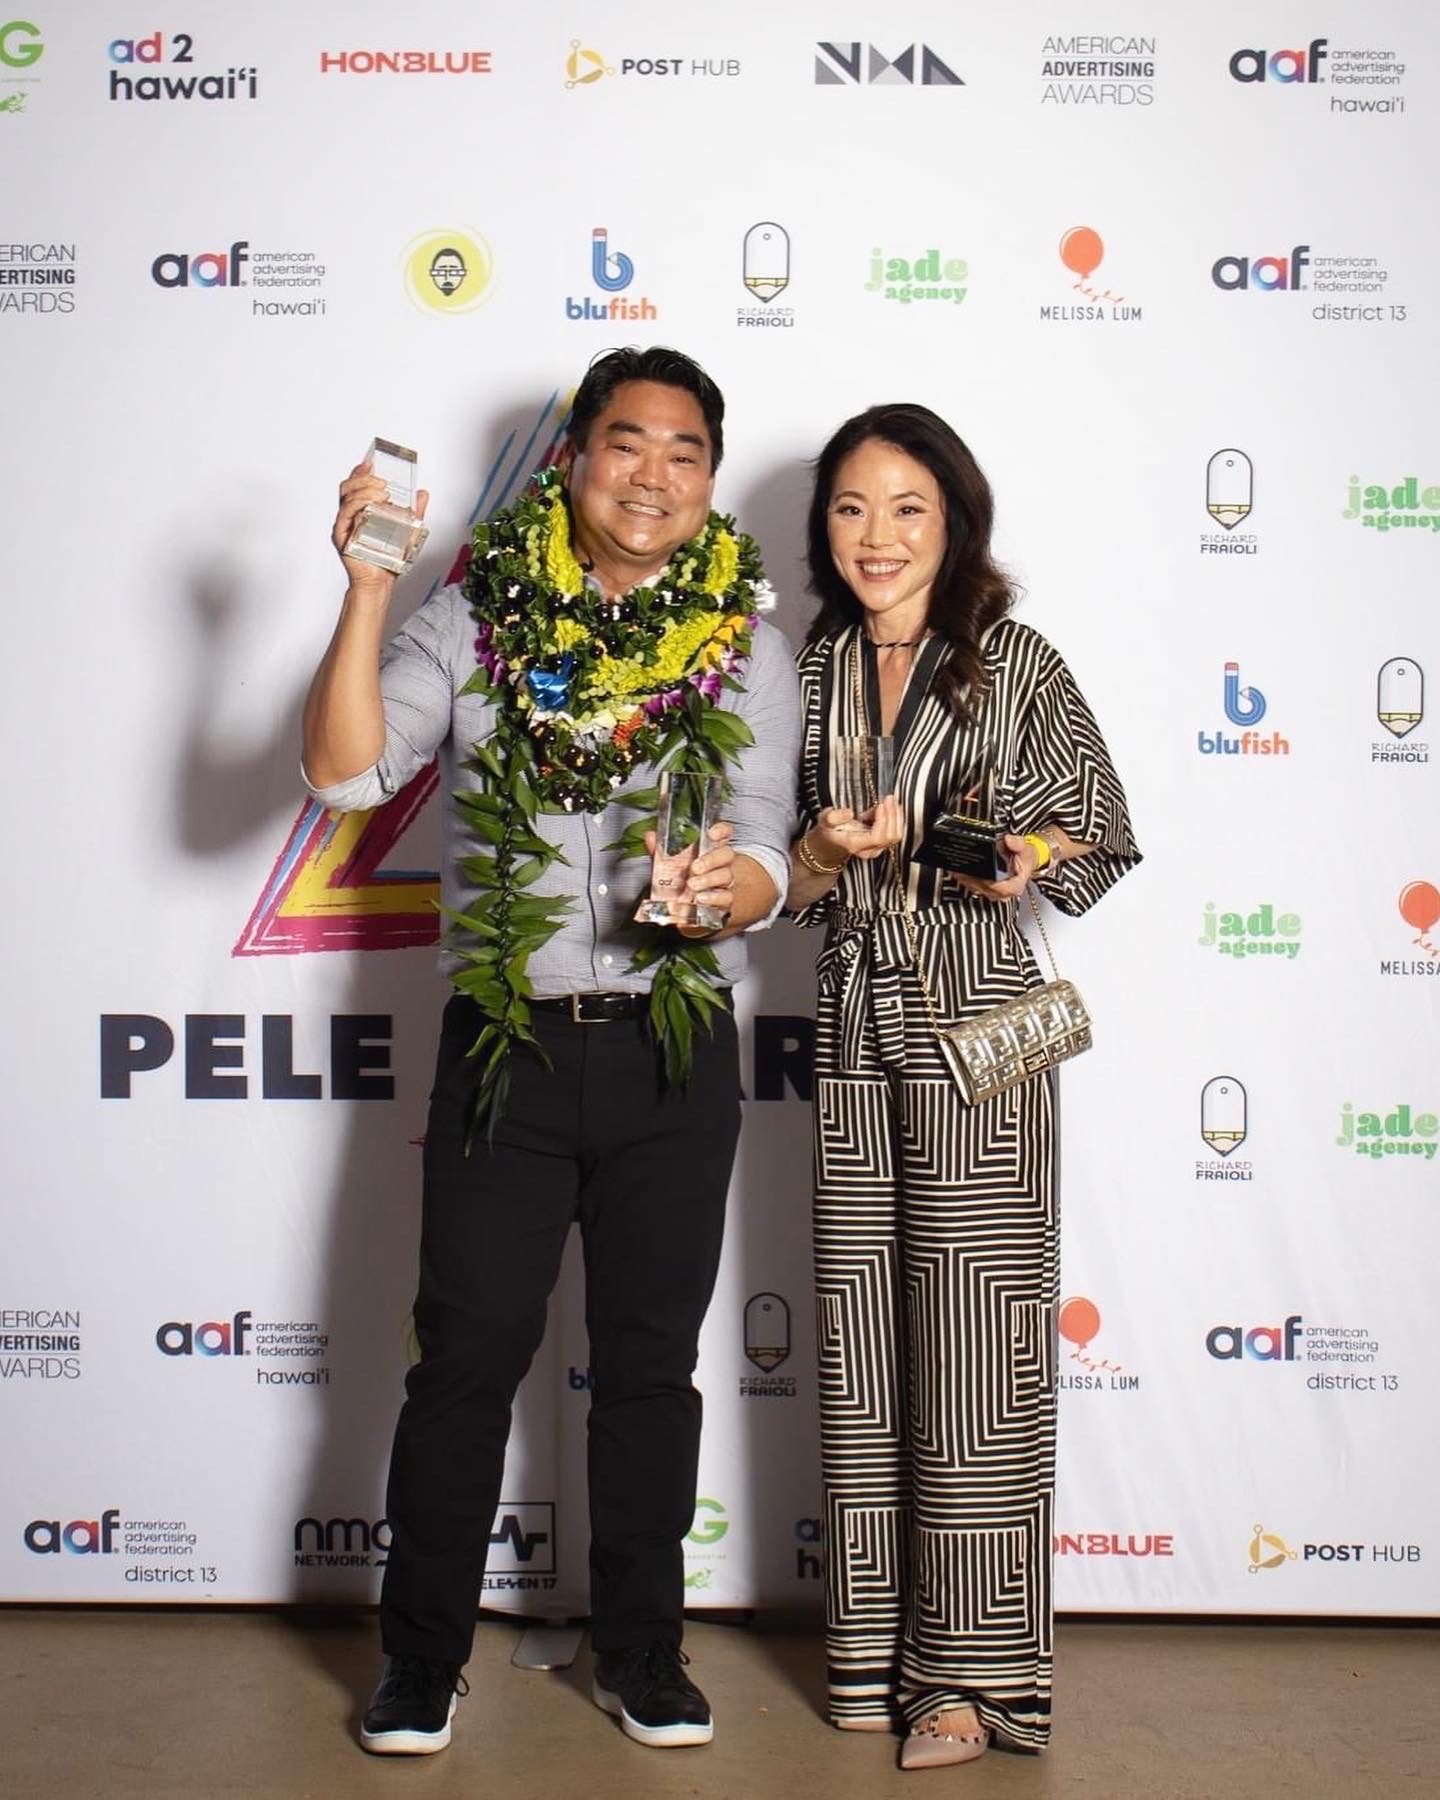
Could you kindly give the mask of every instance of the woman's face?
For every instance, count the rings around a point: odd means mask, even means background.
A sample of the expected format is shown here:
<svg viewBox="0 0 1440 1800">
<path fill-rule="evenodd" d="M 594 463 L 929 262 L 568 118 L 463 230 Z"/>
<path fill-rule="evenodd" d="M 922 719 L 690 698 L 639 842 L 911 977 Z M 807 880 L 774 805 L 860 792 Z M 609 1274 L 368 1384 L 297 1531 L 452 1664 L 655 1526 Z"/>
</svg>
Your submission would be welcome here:
<svg viewBox="0 0 1440 1800">
<path fill-rule="evenodd" d="M 946 551 L 946 527 L 943 500 L 937 483 L 924 465 L 885 440 L 869 439 L 844 458 L 838 467 L 828 510 L 829 546 L 837 571 L 875 623 L 883 616 L 896 637 L 910 637 L 924 628 L 932 585 Z"/>
</svg>

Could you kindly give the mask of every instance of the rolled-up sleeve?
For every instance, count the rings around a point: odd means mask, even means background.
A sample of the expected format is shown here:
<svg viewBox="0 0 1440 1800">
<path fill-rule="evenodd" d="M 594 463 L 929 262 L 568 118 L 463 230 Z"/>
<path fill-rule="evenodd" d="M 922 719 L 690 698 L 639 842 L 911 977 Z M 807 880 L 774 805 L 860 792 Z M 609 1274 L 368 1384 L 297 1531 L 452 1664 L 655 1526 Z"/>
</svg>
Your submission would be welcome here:
<svg viewBox="0 0 1440 1800">
<path fill-rule="evenodd" d="M 321 804 L 338 811 L 370 810 L 384 804 L 429 763 L 451 730 L 458 669 L 465 666 L 460 652 L 471 627 L 465 597 L 458 585 L 440 589 L 423 603 L 382 651 L 380 669 L 386 737 L 381 756 L 372 767 L 340 782 L 321 787 L 311 782 L 302 765 L 301 775 L 307 789 Z"/>
<path fill-rule="evenodd" d="M 756 625 L 743 692 L 735 696 L 734 710 L 750 726 L 755 742 L 741 751 L 732 775 L 732 798 L 727 813 L 735 829 L 734 848 L 761 866 L 775 885 L 775 900 L 766 915 L 747 928 L 752 931 L 766 929 L 779 914 L 790 877 L 789 848 L 793 833 L 800 736 L 799 687 L 790 650 L 781 632 L 763 620 Z"/>
</svg>

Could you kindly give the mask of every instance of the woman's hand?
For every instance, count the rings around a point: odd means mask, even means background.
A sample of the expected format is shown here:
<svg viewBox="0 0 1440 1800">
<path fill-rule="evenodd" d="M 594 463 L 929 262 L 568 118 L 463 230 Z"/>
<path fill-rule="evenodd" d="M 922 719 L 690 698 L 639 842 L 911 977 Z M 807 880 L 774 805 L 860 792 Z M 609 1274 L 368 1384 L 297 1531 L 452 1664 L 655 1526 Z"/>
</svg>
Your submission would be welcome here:
<svg viewBox="0 0 1440 1800">
<path fill-rule="evenodd" d="M 847 859 L 871 860 L 888 852 L 903 840 L 904 818 L 897 796 L 887 794 L 869 814 L 858 816 L 849 808 L 827 808 L 820 814 L 818 823 L 808 834 L 809 848 L 819 861 L 840 866 Z"/>
<path fill-rule="evenodd" d="M 1005 901 L 1022 895 L 1039 866 L 1039 856 L 1033 844 L 1014 834 L 1004 834 L 999 843 L 1010 864 L 1010 875 L 1003 880 L 989 881 L 952 871 L 947 872 L 945 880 L 949 883 L 996 902 Z"/>
</svg>

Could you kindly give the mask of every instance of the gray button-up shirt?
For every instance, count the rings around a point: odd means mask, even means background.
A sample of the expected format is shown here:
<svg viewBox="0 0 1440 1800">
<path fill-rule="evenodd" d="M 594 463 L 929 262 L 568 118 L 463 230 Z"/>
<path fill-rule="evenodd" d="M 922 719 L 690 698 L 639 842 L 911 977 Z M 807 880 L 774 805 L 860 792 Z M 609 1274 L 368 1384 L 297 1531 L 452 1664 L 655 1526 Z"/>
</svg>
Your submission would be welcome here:
<svg viewBox="0 0 1440 1800">
<path fill-rule="evenodd" d="M 478 895 L 459 875 L 460 859 L 486 850 L 470 833 L 451 795 L 479 785 L 467 764 L 470 744 L 492 736 L 495 707 L 481 695 L 460 693 L 476 668 L 474 617 L 459 585 L 433 593 L 385 648 L 380 665 L 387 742 L 377 764 L 353 778 L 322 788 L 306 783 L 319 802 L 342 811 L 381 806 L 438 754 L 442 777 L 442 900 L 448 909 L 467 912 Z M 611 846 L 637 814 L 612 802 L 601 814 L 542 814 L 536 829 L 564 852 L 526 892 L 539 896 L 567 895 L 574 900 L 554 938 L 530 958 L 529 975 L 537 997 L 596 991 L 645 991 L 651 971 L 632 972 L 629 962 L 642 934 L 630 921 L 650 876 L 646 858 L 622 858 Z M 726 691 L 720 704 L 745 718 L 756 740 L 729 770 L 734 792 L 722 815 L 735 829 L 735 848 L 761 866 L 776 885 L 775 906 L 754 930 L 772 922 L 788 884 L 800 727 L 798 687 L 789 647 L 781 633 L 762 619 L 754 630 L 752 654 L 741 675 L 744 691 Z M 743 977 L 747 956 L 743 935 L 713 945 L 725 985 Z M 618 793 L 654 785 L 654 769 L 641 765 Z M 453 975 L 462 965 L 446 939 L 439 954 L 441 971 Z"/>
</svg>

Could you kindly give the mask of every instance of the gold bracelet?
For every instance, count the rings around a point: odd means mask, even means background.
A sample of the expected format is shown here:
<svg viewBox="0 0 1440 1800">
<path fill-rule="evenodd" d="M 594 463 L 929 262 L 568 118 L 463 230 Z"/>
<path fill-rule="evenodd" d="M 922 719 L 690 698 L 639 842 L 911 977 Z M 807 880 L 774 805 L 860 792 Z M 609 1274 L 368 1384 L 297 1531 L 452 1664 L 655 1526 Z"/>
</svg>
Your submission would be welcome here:
<svg viewBox="0 0 1440 1800">
<path fill-rule="evenodd" d="M 1037 856 L 1036 873 L 1043 871 L 1054 859 L 1054 850 L 1048 839 L 1036 832 L 1025 835 L 1022 841 L 1031 846 Z"/>
<path fill-rule="evenodd" d="M 797 840 L 795 848 L 800 861 L 811 873 L 822 876 L 836 875 L 843 870 L 845 863 L 830 865 L 822 863 L 814 854 L 808 844 L 808 832 Z"/>
</svg>

